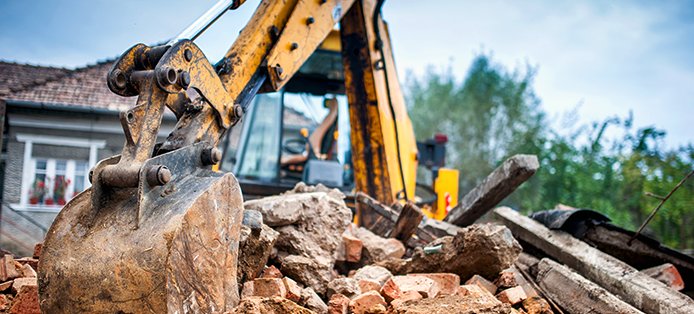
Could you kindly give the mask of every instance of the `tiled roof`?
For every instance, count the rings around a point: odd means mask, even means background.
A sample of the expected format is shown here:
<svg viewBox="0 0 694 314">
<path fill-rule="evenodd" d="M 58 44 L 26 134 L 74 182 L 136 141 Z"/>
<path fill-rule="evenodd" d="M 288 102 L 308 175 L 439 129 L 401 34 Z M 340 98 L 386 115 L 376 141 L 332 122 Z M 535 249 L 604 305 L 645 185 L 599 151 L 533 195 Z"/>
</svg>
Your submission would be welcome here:
<svg viewBox="0 0 694 314">
<path fill-rule="evenodd" d="M 116 95 L 109 90 L 106 83 L 106 75 L 112 64 L 112 60 L 72 70 L 61 68 L 28 65 L 4 62 L 0 62 L 0 98 L 8 100 L 16 100 L 58 105 L 96 108 L 114 110 L 122 110 L 135 105 L 136 97 L 124 97 Z"/>
</svg>

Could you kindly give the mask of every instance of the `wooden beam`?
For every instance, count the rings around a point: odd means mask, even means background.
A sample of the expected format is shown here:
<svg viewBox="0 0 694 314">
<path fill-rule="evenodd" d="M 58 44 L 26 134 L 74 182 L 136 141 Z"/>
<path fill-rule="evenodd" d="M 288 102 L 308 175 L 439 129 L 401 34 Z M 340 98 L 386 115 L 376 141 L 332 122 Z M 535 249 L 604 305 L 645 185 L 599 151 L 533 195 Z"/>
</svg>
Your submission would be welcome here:
<svg viewBox="0 0 694 314">
<path fill-rule="evenodd" d="M 625 263 L 611 256 L 600 251 L 562 231 L 554 231 L 531 219 L 522 215 L 508 207 L 501 207 L 494 210 L 496 215 L 512 232 L 518 239 L 540 250 L 554 259 L 567 265 L 581 274 L 645 313 L 694 313 L 694 301 L 687 296 L 669 288 L 662 283 L 642 273 Z"/>
<path fill-rule="evenodd" d="M 407 243 L 408 239 L 417 231 L 418 227 L 424 216 L 420 208 L 419 208 L 414 204 L 408 201 L 403 207 L 397 219 L 393 228 L 390 233 L 390 238 L 395 238 L 403 242 L 403 243 Z"/>
<path fill-rule="evenodd" d="M 476 187 L 464 196 L 458 204 L 454 208 L 450 210 L 444 221 L 463 227 L 467 226 L 472 224 L 514 191 L 519 186 L 533 175 L 539 167 L 539 163 L 536 155 L 514 155 L 507 160 L 490 174 Z"/>
<path fill-rule="evenodd" d="M 625 314 L 630 313 L 637 314 L 642 312 L 628 304 L 594 283 L 574 272 L 568 268 L 544 257 L 538 265 L 539 271 L 536 280 L 538 284 L 552 300 L 570 313 L 584 314 L 595 313 L 616 313 Z"/>
</svg>

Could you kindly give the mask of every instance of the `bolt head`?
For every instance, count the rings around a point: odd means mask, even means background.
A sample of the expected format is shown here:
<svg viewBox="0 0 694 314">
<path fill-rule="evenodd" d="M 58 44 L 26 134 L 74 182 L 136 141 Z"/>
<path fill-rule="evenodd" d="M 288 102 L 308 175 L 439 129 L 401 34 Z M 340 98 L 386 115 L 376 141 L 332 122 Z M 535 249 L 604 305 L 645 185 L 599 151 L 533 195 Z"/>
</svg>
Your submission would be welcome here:
<svg viewBox="0 0 694 314">
<path fill-rule="evenodd" d="M 308 17 L 306 21 L 307 25 L 310 25 L 314 23 L 315 21 L 314 17 L 310 16 L 311 17 Z"/>
<path fill-rule="evenodd" d="M 298 43 L 294 42 L 292 43 L 291 44 L 290 49 L 293 50 L 299 49 L 297 48 L 299 47 Z"/>
<path fill-rule="evenodd" d="M 189 49 L 185 49 L 184 54 L 184 59 L 188 62 L 190 62 L 192 59 L 192 51 Z"/>
<path fill-rule="evenodd" d="M 180 75 L 180 85 L 184 88 L 188 88 L 191 82 L 191 78 L 189 73 L 186 71 L 182 71 Z"/>
<path fill-rule="evenodd" d="M 115 69 L 113 73 L 112 73 L 114 80 L 115 86 L 119 89 L 126 89 L 127 79 L 124 73 L 119 69 Z"/>
</svg>

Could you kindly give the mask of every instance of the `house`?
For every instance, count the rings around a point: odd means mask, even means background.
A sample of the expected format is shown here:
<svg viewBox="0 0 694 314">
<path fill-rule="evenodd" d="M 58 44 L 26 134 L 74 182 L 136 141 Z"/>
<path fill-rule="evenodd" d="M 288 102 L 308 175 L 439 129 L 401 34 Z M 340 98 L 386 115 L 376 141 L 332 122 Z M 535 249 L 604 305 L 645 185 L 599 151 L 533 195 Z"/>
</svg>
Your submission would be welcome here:
<svg viewBox="0 0 694 314">
<path fill-rule="evenodd" d="M 112 93 L 107 86 L 105 77 L 112 64 L 111 60 L 75 69 L 39 66 L 6 62 L 0 62 L 0 105 L 4 110 L 2 154 L 0 169 L 2 208 L 0 215 L 0 248 L 22 255 L 33 250 L 34 243 L 42 241 L 45 233 L 64 203 L 90 186 L 88 175 L 91 168 L 100 160 L 120 153 L 124 143 L 123 131 L 118 118 L 119 112 L 134 105 L 136 97 L 122 97 Z M 159 136 L 163 139 L 175 125 L 175 118 L 171 113 L 164 117 Z"/>
<path fill-rule="evenodd" d="M 2 203 L 0 214 L 0 248 L 21 256 L 30 254 L 35 243 L 42 241 L 47 230 L 64 204 L 77 194 L 90 186 L 88 175 L 91 168 L 100 160 L 120 153 L 124 143 L 123 131 L 118 118 L 119 112 L 135 105 L 136 97 L 120 97 L 108 89 L 105 79 L 114 59 L 75 69 L 29 65 L 0 61 L 0 111 L 2 120 L 2 157 L 0 161 L 0 196 Z M 284 111 L 282 128 L 285 140 L 297 137 L 302 127 L 312 126 L 317 123 L 302 113 L 287 106 Z M 158 136 L 162 141 L 175 125 L 175 117 L 167 110 Z M 243 119 L 230 135 L 229 145 L 227 145 L 228 156 L 233 159 L 242 127 Z M 266 96 L 274 99 L 280 96 Z"/>
</svg>

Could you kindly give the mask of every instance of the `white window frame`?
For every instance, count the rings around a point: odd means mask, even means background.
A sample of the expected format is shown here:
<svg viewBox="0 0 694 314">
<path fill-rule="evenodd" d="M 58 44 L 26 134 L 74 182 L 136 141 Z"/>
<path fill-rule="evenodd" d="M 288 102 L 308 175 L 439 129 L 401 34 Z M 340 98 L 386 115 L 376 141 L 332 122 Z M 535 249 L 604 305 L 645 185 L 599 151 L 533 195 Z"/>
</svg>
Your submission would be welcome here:
<svg viewBox="0 0 694 314">
<path fill-rule="evenodd" d="M 42 135 L 24 134 L 21 133 L 16 136 L 18 142 L 24 142 L 24 148 L 22 178 L 22 184 L 20 193 L 20 204 L 11 204 L 19 210 L 49 212 L 59 212 L 62 206 L 31 206 L 29 203 L 29 191 L 34 180 L 36 158 L 32 157 L 33 148 L 33 144 L 38 144 L 84 148 L 89 148 L 89 158 L 88 162 L 89 168 L 93 168 L 97 161 L 97 157 L 98 149 L 104 148 L 106 144 L 106 140 L 97 140 L 78 138 L 63 137 Z M 70 174 L 74 174 L 75 161 L 68 161 L 66 173 Z M 71 180 L 69 191 L 74 183 L 74 177 L 65 177 Z M 54 171 L 55 167 L 47 167 L 47 172 L 51 172 L 50 168 L 53 168 L 53 177 L 55 176 Z M 44 158 L 50 161 L 56 159 Z M 52 173 L 47 173 L 48 178 Z M 84 182 L 87 186 L 89 182 Z"/>
</svg>

